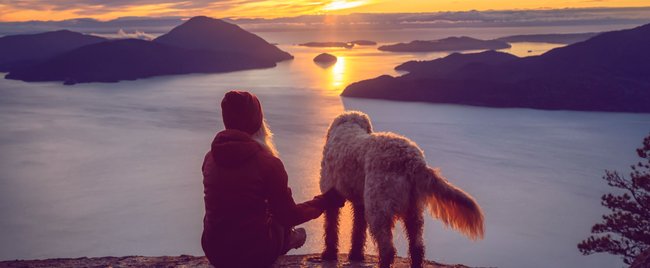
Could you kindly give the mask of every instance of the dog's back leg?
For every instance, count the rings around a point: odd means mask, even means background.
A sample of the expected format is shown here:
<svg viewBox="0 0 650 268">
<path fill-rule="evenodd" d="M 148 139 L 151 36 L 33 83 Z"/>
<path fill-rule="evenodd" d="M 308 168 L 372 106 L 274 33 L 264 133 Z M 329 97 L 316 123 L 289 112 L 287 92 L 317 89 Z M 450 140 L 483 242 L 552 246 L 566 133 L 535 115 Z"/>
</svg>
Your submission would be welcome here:
<svg viewBox="0 0 650 268">
<path fill-rule="evenodd" d="M 364 260 L 364 251 L 366 239 L 366 233 L 367 225 L 365 215 L 365 211 L 363 203 L 357 202 L 353 202 L 353 209 L 354 217 L 351 242 L 351 247 L 349 255 L 349 261 L 360 261 Z"/>
<path fill-rule="evenodd" d="M 393 262 L 396 252 L 393 243 L 393 236 L 392 231 L 394 224 L 393 215 L 388 215 L 384 213 L 369 213 L 369 210 L 374 211 L 373 207 L 367 206 L 366 214 L 370 231 L 377 245 L 379 252 L 379 268 L 389 268 Z M 380 202 L 375 202 L 374 204 L 381 206 Z"/>
<path fill-rule="evenodd" d="M 324 236 L 325 240 L 325 249 L 321 255 L 322 260 L 337 260 L 338 254 L 338 240 L 339 218 L 340 208 L 330 208 L 325 211 L 324 231 L 325 230 Z"/>
<path fill-rule="evenodd" d="M 369 222 L 370 231 L 376 241 L 379 252 L 379 268 L 389 268 L 393 262 L 396 252 L 393 243 L 393 236 L 392 231 L 394 223 L 391 215 L 374 215 L 370 217 Z"/>
<path fill-rule="evenodd" d="M 423 263 L 424 255 L 423 232 L 423 226 L 424 222 L 423 217 L 423 210 L 422 205 L 416 202 L 412 202 L 404 218 L 404 224 L 407 234 L 409 242 L 409 253 L 411 260 L 411 268 L 418 268 L 422 267 Z"/>
</svg>

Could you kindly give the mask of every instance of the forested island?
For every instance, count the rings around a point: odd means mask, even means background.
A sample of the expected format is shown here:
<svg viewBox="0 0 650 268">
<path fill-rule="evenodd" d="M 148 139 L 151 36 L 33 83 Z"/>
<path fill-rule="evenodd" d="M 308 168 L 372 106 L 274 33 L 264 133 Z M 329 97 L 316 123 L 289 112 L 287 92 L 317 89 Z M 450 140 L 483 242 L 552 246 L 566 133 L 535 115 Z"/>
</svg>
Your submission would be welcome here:
<svg viewBox="0 0 650 268">
<path fill-rule="evenodd" d="M 650 112 L 650 51 L 647 46 L 650 42 L 650 23 L 632 29 L 608 32 L 597 35 L 585 41 L 551 50 L 541 55 L 520 58 L 506 53 L 491 51 L 467 54 L 452 54 L 446 57 L 429 61 L 413 61 L 402 64 L 396 68 L 410 73 L 398 77 L 383 76 L 350 84 L 343 92 L 341 96 L 352 97 L 459 104 L 494 107 L 519 107 L 558 110 L 608 111 L 627 112 Z"/>
<path fill-rule="evenodd" d="M 294 58 L 288 53 L 283 51 L 256 35 L 242 29 L 236 25 L 217 19 L 201 16 L 190 19 L 167 33 L 151 41 L 132 39 L 111 40 L 67 31 L 61 31 L 30 35 L 0 37 L 0 65 L 3 71 L 8 71 L 6 78 L 31 82 L 42 81 L 62 81 L 66 84 L 93 82 L 115 82 L 163 75 L 197 73 L 217 73 L 251 69 L 275 67 L 276 63 Z M 51 46 L 53 42 L 58 45 Z"/>
</svg>

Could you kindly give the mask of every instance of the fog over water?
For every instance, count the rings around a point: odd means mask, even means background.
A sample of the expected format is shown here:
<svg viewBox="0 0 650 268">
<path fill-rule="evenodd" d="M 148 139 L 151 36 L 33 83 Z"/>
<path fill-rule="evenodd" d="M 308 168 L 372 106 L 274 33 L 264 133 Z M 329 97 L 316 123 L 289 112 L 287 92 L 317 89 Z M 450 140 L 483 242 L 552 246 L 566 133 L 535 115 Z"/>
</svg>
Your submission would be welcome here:
<svg viewBox="0 0 650 268">
<path fill-rule="evenodd" d="M 440 167 L 450 181 L 475 196 L 486 215 L 486 239 L 475 243 L 444 227 L 427 215 L 425 227 L 426 257 L 437 261 L 475 266 L 522 267 L 618 267 L 623 265 L 619 258 L 606 255 L 581 256 L 575 245 L 589 235 L 590 228 L 607 210 L 600 205 L 600 195 L 611 190 L 601 178 L 605 169 L 616 169 L 627 175 L 630 164 L 637 162 L 635 150 L 650 131 L 650 114 L 550 111 L 526 109 L 501 109 L 435 104 L 341 98 L 337 95 L 349 83 L 383 74 L 398 74 L 391 68 L 407 60 L 437 58 L 447 53 L 390 53 L 377 51 L 374 46 L 349 49 L 325 49 L 298 47 L 280 37 L 264 36 L 271 41 L 277 41 L 297 58 L 279 64 L 276 68 L 229 73 L 169 76 L 110 84 L 95 83 L 64 86 L 58 83 L 28 83 L 2 79 L 0 85 L 0 260 L 64 257 L 98 256 L 203 254 L 200 245 L 203 211 L 201 163 L 215 133 L 223 128 L 218 107 L 224 92 L 233 89 L 248 89 L 259 96 L 289 176 L 296 201 L 304 201 L 319 193 L 318 174 L 325 131 L 334 116 L 347 109 L 360 110 L 370 114 L 376 130 L 396 132 L 415 140 L 425 152 L 430 165 Z M 322 249 L 322 217 L 305 225 L 309 236 L 306 246 L 289 254 L 316 253 Z M 558 45 L 521 43 L 508 50 L 521 56 L 541 53 Z M 336 65 L 324 68 L 313 63 L 312 58 L 325 50 L 340 57 Z M 350 214 L 346 206 L 341 233 L 343 253 L 349 249 Z M 399 224 L 395 231 L 399 255 L 407 255 L 405 237 Z M 369 252 L 375 251 L 369 241 Z"/>
</svg>

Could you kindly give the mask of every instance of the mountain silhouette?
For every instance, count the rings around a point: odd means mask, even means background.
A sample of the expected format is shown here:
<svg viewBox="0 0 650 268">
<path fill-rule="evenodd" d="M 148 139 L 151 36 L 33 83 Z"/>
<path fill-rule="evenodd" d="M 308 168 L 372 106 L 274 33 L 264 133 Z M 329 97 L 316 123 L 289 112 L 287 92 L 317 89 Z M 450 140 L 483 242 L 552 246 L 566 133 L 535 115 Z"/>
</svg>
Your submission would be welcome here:
<svg viewBox="0 0 650 268">
<path fill-rule="evenodd" d="M 267 68 L 276 66 L 273 61 L 263 60 L 240 53 L 185 49 L 154 42 L 137 39 L 123 39 L 108 41 L 82 47 L 55 57 L 45 62 L 9 73 L 5 78 L 27 81 L 63 81 L 67 84 L 90 82 L 116 82 L 122 80 L 132 80 L 161 75 L 197 73 L 216 73 L 258 68 Z"/>
<path fill-rule="evenodd" d="M 578 33 L 556 34 L 537 34 L 515 35 L 501 37 L 496 39 L 502 41 L 510 43 L 525 42 L 536 42 L 549 43 L 570 44 L 579 42 L 587 40 L 599 34 L 595 32 L 590 32 L 588 33 Z"/>
<path fill-rule="evenodd" d="M 400 43 L 389 45 L 380 46 L 378 49 L 383 51 L 398 52 L 423 52 L 446 51 L 480 50 L 491 49 L 491 50 L 508 48 L 512 47 L 507 42 L 496 40 L 482 40 L 464 36 L 459 37 L 450 37 L 442 39 L 429 41 L 419 40 L 412 41 L 408 43 Z"/>
<path fill-rule="evenodd" d="M 13 69 L 4 78 L 28 81 L 62 81 L 66 84 L 93 82 L 114 82 L 163 75 L 197 73 L 216 73 L 259 68 L 268 68 L 276 66 L 276 62 L 292 58 L 292 56 L 265 41 L 261 38 L 234 25 L 220 20 L 204 17 L 195 17 L 153 41 L 131 39 L 111 40 L 79 47 L 38 62 Z"/>
<path fill-rule="evenodd" d="M 78 48 L 87 45 L 106 41 L 106 39 L 100 37 L 78 33 L 66 30 L 55 31 L 35 34 L 25 34 L 0 37 L 0 72 L 8 72 L 14 69 L 27 66 L 34 63 L 50 58 L 58 54 Z"/>
<path fill-rule="evenodd" d="M 441 59 L 431 61 L 406 63 L 400 68 L 411 72 L 399 77 L 383 76 L 351 84 L 342 92 L 343 96 L 443 103 L 449 103 L 496 107 L 522 107 L 544 109 L 637 112 L 650 112 L 650 51 L 647 47 L 650 42 L 650 23 L 633 29 L 603 33 L 585 41 L 551 50 L 541 55 L 521 58 L 504 56 L 495 52 L 487 52 L 461 55 L 453 54 Z"/>
<path fill-rule="evenodd" d="M 411 61 L 398 65 L 394 70 L 412 72 L 412 76 L 429 77 L 443 77 L 471 63 L 478 64 L 478 63 L 492 65 L 509 61 L 519 58 L 511 54 L 491 50 L 482 52 L 469 54 L 453 53 L 446 57 L 429 61 Z"/>
<path fill-rule="evenodd" d="M 292 59 L 294 58 L 288 53 L 283 51 L 256 35 L 245 30 L 234 24 L 228 23 L 222 20 L 202 16 L 198 16 L 190 19 L 181 25 L 176 27 L 166 34 L 154 39 L 155 42 L 183 48 L 192 49 L 210 50 L 222 52 L 235 52 L 250 55 L 265 60 L 276 62 Z"/>
<path fill-rule="evenodd" d="M 299 44 L 299 46 L 312 47 L 335 47 L 348 48 L 353 48 L 355 45 L 355 43 L 349 42 L 306 42 L 308 43 L 303 43 Z"/>
</svg>

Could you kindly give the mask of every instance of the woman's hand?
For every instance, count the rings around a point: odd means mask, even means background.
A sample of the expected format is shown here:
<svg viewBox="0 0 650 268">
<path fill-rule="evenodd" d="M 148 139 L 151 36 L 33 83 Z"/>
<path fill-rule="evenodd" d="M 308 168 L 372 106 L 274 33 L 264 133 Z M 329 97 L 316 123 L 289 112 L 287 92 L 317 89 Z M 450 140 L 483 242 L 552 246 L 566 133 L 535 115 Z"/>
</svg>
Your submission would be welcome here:
<svg viewBox="0 0 650 268">
<path fill-rule="evenodd" d="M 336 189 L 332 188 L 325 193 L 321 195 L 324 200 L 325 203 L 327 208 L 339 208 L 344 206 L 345 204 L 346 199 L 341 195 L 339 193 Z"/>
</svg>

